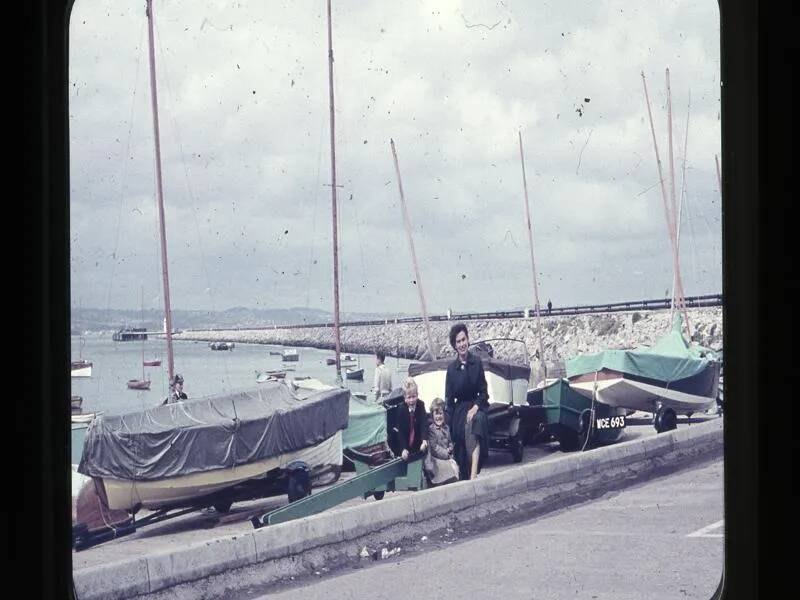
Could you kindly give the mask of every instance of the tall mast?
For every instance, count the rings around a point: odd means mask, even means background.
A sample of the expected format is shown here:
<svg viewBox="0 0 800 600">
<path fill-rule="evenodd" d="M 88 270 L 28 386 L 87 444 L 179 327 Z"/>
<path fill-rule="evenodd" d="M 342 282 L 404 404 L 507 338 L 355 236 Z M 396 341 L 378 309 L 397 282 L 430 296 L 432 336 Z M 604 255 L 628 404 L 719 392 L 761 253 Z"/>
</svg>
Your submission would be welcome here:
<svg viewBox="0 0 800 600">
<path fill-rule="evenodd" d="M 339 295 L 338 235 L 337 218 L 337 192 L 335 162 L 335 129 L 334 106 L 333 73 L 333 66 L 331 0 L 327 0 L 328 32 L 329 84 L 330 128 L 331 162 L 332 219 L 333 258 L 334 276 L 334 323 L 336 380 L 338 384 L 342 382 L 340 352 L 341 354 L 340 328 Z"/>
<path fill-rule="evenodd" d="M 174 373 L 174 363 L 172 341 L 172 321 L 171 317 L 167 255 L 165 216 L 163 201 L 163 193 L 158 112 L 154 41 L 153 10 L 152 0 L 147 0 L 149 55 L 152 112 L 154 132 L 157 194 L 160 236 L 162 275 L 164 298 L 168 363 L 168 376 L 171 383 Z"/>
<path fill-rule="evenodd" d="M 690 90 L 689 92 L 689 102 L 687 110 L 687 118 L 685 136 L 682 167 L 682 178 L 681 193 L 679 201 L 677 219 L 676 246 L 680 249 L 680 237 L 682 218 L 682 209 L 685 197 L 685 187 L 686 165 L 688 142 L 689 119 L 690 113 Z M 672 322 L 672 318 L 676 305 L 676 292 L 677 274 L 673 275 L 673 289 L 671 303 L 671 311 L 670 322 Z"/>
<path fill-rule="evenodd" d="M 667 227 L 673 255 L 673 274 L 676 279 L 676 284 L 680 294 L 682 295 L 682 285 L 677 264 L 677 252 L 675 246 L 675 241 L 673 222 L 673 218 L 671 214 L 665 186 L 665 182 L 662 170 L 662 165 L 658 150 L 649 98 L 644 72 L 642 70 L 641 74 L 653 142 L 655 155 L 658 169 L 659 180 Z M 683 311 L 688 327 L 688 315 L 684 305 Z"/>
<path fill-rule="evenodd" d="M 543 369 L 544 378 L 547 379 L 547 370 L 543 346 L 542 333 L 540 314 L 540 306 L 534 256 L 534 252 L 532 232 L 527 185 L 525 169 L 521 131 L 519 131 L 519 143 L 522 168 L 525 204 L 525 212 L 530 251 L 533 278 L 535 314 L 536 314 L 537 331 L 540 359 Z"/>
<path fill-rule="evenodd" d="M 672 110 L 670 80 L 669 68 L 666 68 L 665 73 L 666 81 L 667 103 L 668 143 L 670 171 L 671 216 L 672 220 L 671 233 L 673 241 L 673 250 L 674 280 L 676 284 L 676 288 L 675 295 L 677 308 L 683 312 L 688 334 L 691 338 L 692 332 L 687 310 L 685 306 L 685 297 L 680 270 L 679 241 L 679 226 L 676 221 L 678 212 L 675 194 L 675 184 L 673 150 L 673 141 Z"/>
<path fill-rule="evenodd" d="M 393 155 L 394 163 L 398 179 L 399 190 L 404 224 L 409 241 L 412 256 L 412 260 L 415 271 L 416 282 L 419 295 L 424 325 L 426 331 L 428 350 L 431 361 L 438 359 L 434 349 L 433 340 L 428 318 L 420 273 L 411 231 L 411 227 L 407 209 L 405 202 L 397 157 L 394 142 L 390 138 L 390 143 Z"/>
</svg>

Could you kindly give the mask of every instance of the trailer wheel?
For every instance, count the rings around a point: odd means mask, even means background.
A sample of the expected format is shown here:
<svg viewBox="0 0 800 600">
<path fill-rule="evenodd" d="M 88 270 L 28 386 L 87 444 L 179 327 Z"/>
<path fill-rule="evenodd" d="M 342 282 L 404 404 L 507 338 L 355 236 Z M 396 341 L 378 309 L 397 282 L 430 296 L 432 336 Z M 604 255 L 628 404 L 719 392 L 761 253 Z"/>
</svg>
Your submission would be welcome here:
<svg viewBox="0 0 800 600">
<path fill-rule="evenodd" d="M 580 416 L 579 429 L 576 436 L 576 449 L 582 449 L 591 444 L 592 433 L 591 413 L 589 410 L 585 410 Z"/>
<path fill-rule="evenodd" d="M 578 434 L 570 429 L 564 427 L 558 432 L 557 437 L 560 449 L 563 452 L 570 452 L 575 451 L 578 447 Z"/>
<path fill-rule="evenodd" d="M 522 461 L 524 453 L 524 445 L 522 437 L 520 434 L 514 436 L 509 440 L 511 447 L 511 452 L 513 460 L 516 464 Z"/>
<path fill-rule="evenodd" d="M 385 492 L 386 491 L 376 491 L 378 492 L 374 492 L 373 495 L 376 501 L 382 500 L 384 498 Z"/>
<path fill-rule="evenodd" d="M 677 425 L 677 416 L 674 410 L 670 407 L 665 407 L 661 406 L 656 412 L 654 420 L 654 426 L 657 432 L 659 433 L 676 429 Z"/>
<path fill-rule="evenodd" d="M 303 498 L 311 494 L 311 484 L 310 475 L 307 467 L 299 467 L 291 469 L 288 474 L 287 491 L 288 499 L 290 503 Z"/>
<path fill-rule="evenodd" d="M 219 501 L 221 502 L 213 503 L 213 507 L 217 512 L 222 513 L 227 513 L 230 509 L 232 505 L 232 501 Z"/>
</svg>

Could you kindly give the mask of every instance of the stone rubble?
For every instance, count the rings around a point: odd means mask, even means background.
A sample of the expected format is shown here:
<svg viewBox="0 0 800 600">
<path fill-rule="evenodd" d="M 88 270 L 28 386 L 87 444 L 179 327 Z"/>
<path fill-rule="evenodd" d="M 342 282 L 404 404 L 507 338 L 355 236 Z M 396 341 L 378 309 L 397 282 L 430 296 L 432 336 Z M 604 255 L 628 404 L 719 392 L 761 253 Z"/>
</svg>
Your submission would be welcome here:
<svg viewBox="0 0 800 600">
<path fill-rule="evenodd" d="M 670 310 L 626 312 L 565 316 L 543 316 L 541 320 L 543 348 L 549 371 L 555 374 L 563 367 L 564 360 L 581 354 L 598 352 L 608 349 L 625 349 L 651 345 L 671 328 Z M 419 360 L 429 358 L 424 323 L 395 323 L 388 321 L 382 325 L 360 326 L 341 326 L 341 352 L 371 354 L 380 349 L 390 356 Z M 517 362 L 530 363 L 534 369 L 539 369 L 537 328 L 535 316 L 530 318 L 465 321 L 471 342 L 500 338 L 511 338 L 519 341 L 492 341 L 495 357 Z M 222 341 L 335 349 L 333 327 L 278 328 L 269 329 L 201 331 L 183 332 L 173 337 L 181 340 Z M 722 350 L 723 342 L 722 307 L 688 309 L 689 319 L 696 342 L 717 351 Z M 455 321 L 430 322 L 434 346 L 438 358 L 453 357 L 455 353 L 449 344 L 448 333 Z"/>
</svg>

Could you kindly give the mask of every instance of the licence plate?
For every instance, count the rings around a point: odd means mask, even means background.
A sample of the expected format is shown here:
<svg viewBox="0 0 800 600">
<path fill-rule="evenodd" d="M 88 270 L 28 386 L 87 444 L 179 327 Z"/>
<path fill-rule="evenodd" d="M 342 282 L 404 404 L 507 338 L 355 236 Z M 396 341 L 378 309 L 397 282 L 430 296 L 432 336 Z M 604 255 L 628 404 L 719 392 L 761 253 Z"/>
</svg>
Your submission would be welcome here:
<svg viewBox="0 0 800 600">
<path fill-rule="evenodd" d="M 596 429 L 600 430 L 611 429 L 620 429 L 625 427 L 625 415 L 619 415 L 615 416 L 596 418 Z"/>
</svg>

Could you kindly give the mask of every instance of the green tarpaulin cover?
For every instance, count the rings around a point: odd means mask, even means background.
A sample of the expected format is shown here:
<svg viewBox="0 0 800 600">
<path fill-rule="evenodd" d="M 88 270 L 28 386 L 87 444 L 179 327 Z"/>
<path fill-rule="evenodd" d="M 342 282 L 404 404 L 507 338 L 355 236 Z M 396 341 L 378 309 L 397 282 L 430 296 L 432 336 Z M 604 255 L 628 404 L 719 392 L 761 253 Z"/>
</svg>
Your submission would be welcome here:
<svg viewBox="0 0 800 600">
<path fill-rule="evenodd" d="M 349 420 L 347 428 L 343 432 L 343 448 L 351 448 L 355 449 L 376 444 L 387 441 L 386 409 L 379 403 L 351 396 L 349 407 Z"/>
<path fill-rule="evenodd" d="M 644 347 L 631 350 L 609 350 L 593 354 L 580 355 L 566 361 L 566 374 L 568 378 L 607 369 L 656 380 L 670 382 L 692 376 L 704 370 L 710 362 L 717 360 L 716 354 L 713 350 L 697 345 L 690 345 L 684 338 L 681 332 L 681 315 L 676 313 L 671 331 L 660 339 L 651 347 Z"/>
</svg>

